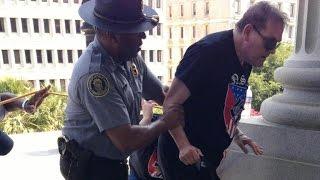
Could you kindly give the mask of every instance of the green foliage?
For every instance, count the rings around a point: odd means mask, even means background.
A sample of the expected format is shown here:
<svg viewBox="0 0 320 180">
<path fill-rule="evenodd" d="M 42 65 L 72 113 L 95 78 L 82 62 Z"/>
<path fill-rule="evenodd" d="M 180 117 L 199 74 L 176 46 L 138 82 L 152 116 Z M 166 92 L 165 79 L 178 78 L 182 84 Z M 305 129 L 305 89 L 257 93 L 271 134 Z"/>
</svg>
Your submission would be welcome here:
<svg viewBox="0 0 320 180">
<path fill-rule="evenodd" d="M 13 112 L 8 113 L 6 117 L 0 124 L 0 129 L 8 133 L 15 133 L 34 132 L 49 131 L 61 129 L 64 117 L 64 111 L 66 104 L 66 97 L 64 97 L 53 95 L 49 95 L 43 102 L 36 112 L 33 114 L 29 114 L 20 110 Z M 17 80 L 9 78 L 0 81 L 0 92 L 11 92 L 15 94 L 20 95 L 34 90 L 30 87 L 28 83 L 23 81 Z"/>
<path fill-rule="evenodd" d="M 261 68 L 254 68 L 250 77 L 249 82 L 250 85 L 253 93 L 252 106 L 255 109 L 259 111 L 261 103 L 266 99 L 278 93 L 282 92 L 283 88 L 280 83 L 276 82 L 274 79 L 274 72 L 276 68 L 283 66 L 284 62 L 291 54 L 293 50 L 293 46 L 290 44 L 281 44 L 281 46 L 277 49 L 276 53 L 269 56 L 265 62 L 263 67 Z"/>
</svg>

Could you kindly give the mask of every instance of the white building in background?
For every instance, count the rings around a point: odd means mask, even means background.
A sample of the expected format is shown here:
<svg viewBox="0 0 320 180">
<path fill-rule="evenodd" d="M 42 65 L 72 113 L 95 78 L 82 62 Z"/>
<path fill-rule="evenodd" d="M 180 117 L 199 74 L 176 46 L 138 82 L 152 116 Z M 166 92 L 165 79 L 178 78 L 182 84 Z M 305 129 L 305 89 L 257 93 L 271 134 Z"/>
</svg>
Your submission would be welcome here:
<svg viewBox="0 0 320 180">
<path fill-rule="evenodd" d="M 158 26 L 149 31 L 145 32 L 147 37 L 143 42 L 142 49 L 140 53 L 144 59 L 146 64 L 149 68 L 161 81 L 165 85 L 168 81 L 168 71 L 167 67 L 168 61 L 167 57 L 168 47 L 167 42 L 168 38 L 167 37 L 168 35 L 166 25 L 166 11 L 167 5 L 166 7 L 167 0 L 143 0 L 144 4 L 149 6 L 156 10 L 159 16 L 160 22 Z"/>
<path fill-rule="evenodd" d="M 14 77 L 18 79 L 30 81 L 37 90 L 43 84 L 54 84 L 60 90 L 66 90 L 71 74 L 73 65 L 85 48 L 85 36 L 80 32 L 80 28 L 82 21 L 77 12 L 81 2 L 78 0 L 0 0 L 0 78 L 8 76 Z"/>
</svg>

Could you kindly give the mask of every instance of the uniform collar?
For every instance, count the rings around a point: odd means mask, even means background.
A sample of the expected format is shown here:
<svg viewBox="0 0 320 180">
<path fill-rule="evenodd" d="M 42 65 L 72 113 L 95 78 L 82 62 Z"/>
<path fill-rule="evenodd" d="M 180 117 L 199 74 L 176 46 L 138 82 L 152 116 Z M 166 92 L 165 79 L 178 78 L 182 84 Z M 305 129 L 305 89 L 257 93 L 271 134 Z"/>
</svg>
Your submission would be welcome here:
<svg viewBox="0 0 320 180">
<path fill-rule="evenodd" d="M 117 65 L 112 57 L 103 47 L 99 41 L 97 37 L 97 36 L 94 37 L 93 46 L 98 49 L 98 53 L 100 53 L 102 63 L 106 65 L 106 67 L 112 71 L 113 72 L 117 67 Z"/>
</svg>

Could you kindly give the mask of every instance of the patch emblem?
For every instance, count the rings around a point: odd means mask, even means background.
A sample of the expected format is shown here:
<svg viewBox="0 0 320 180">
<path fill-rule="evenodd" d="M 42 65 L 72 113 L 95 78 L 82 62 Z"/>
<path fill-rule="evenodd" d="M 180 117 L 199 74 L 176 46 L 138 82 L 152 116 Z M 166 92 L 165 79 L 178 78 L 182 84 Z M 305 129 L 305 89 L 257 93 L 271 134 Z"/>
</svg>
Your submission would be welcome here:
<svg viewBox="0 0 320 180">
<path fill-rule="evenodd" d="M 87 84 L 88 89 L 91 94 L 96 97 L 102 97 L 106 95 L 109 91 L 110 85 L 108 79 L 103 74 L 99 73 L 93 73 L 89 78 Z"/>
</svg>

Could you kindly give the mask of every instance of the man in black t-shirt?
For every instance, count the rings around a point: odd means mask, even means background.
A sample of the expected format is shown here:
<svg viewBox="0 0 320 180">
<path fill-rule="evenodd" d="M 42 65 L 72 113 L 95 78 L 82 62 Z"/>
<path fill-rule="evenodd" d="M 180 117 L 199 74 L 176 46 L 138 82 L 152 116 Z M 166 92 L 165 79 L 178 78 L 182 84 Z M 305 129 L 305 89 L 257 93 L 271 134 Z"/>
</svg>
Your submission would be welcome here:
<svg viewBox="0 0 320 180">
<path fill-rule="evenodd" d="M 159 139 L 158 150 L 158 156 L 162 172 L 165 180 L 180 180 L 219 179 L 216 173 L 216 169 L 219 165 L 225 150 L 230 144 L 234 140 L 246 154 L 248 152 L 245 145 L 249 145 L 253 150 L 256 155 L 262 154 L 262 148 L 252 140 L 241 132 L 237 127 L 245 101 L 248 84 L 248 80 L 252 66 L 261 67 L 267 56 L 274 52 L 281 40 L 284 27 L 287 20 L 286 16 L 275 7 L 266 2 L 259 2 L 248 9 L 242 18 L 236 25 L 236 29 L 211 34 L 199 41 L 189 47 L 178 67 L 173 81 L 164 103 L 164 112 L 168 108 L 174 105 L 183 105 L 185 125 L 169 131 L 170 133 L 161 135 Z"/>
</svg>

